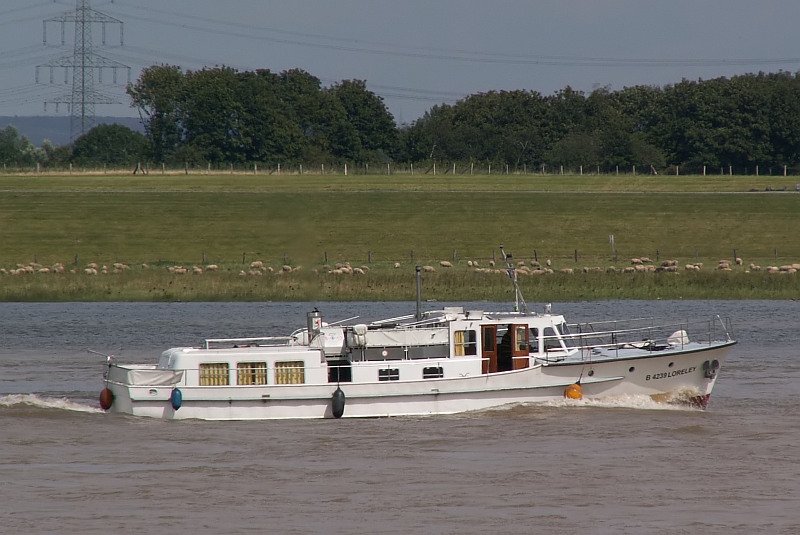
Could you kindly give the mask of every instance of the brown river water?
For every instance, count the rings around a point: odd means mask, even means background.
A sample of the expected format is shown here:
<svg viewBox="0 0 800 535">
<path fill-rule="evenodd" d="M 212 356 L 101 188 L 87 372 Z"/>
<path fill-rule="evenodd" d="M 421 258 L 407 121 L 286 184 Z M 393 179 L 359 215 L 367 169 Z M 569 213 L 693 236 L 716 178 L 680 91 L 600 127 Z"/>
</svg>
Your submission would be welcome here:
<svg viewBox="0 0 800 535">
<path fill-rule="evenodd" d="M 0 533 L 282 533 L 496 534 L 529 533 L 800 534 L 800 302 L 786 301 L 615 301 L 553 304 L 570 321 L 657 316 L 669 319 L 705 318 L 715 314 L 732 317 L 738 344 L 722 369 L 707 411 L 660 405 L 647 399 L 626 398 L 597 402 L 573 401 L 512 407 L 447 417 L 240 422 L 166 421 L 105 414 L 97 406 L 105 360 L 85 349 L 116 354 L 120 361 L 150 362 L 169 345 L 191 345 L 206 337 L 284 334 L 305 324 L 305 312 L 317 305 L 330 322 L 360 314 L 367 320 L 413 312 L 414 303 L 0 304 Z M 489 310 L 506 306 L 472 302 L 468 307 Z"/>
</svg>

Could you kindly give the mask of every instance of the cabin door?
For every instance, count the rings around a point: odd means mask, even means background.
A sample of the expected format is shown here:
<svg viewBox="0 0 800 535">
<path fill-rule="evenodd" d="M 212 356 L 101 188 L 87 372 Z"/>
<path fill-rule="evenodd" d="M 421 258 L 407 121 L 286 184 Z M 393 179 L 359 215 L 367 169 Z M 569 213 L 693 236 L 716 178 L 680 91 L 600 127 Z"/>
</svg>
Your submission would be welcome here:
<svg viewBox="0 0 800 535">
<path fill-rule="evenodd" d="M 496 373 L 498 370 L 498 357 L 496 340 L 497 332 L 497 325 L 484 325 L 481 332 L 482 342 L 482 371 L 484 374 L 489 373 Z"/>
<path fill-rule="evenodd" d="M 516 324 L 508 326 L 512 333 L 512 345 L 511 350 L 514 370 L 527 368 L 529 364 L 530 345 L 529 338 L 529 330 L 527 325 L 521 324 Z"/>
</svg>

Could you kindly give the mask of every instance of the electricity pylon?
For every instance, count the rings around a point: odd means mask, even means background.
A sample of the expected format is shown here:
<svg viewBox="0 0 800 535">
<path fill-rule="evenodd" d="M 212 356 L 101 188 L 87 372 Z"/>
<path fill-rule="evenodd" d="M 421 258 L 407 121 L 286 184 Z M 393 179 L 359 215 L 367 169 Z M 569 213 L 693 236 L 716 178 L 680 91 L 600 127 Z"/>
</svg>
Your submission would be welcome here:
<svg viewBox="0 0 800 535">
<path fill-rule="evenodd" d="M 36 82 L 39 83 L 39 71 L 43 68 L 49 69 L 49 83 L 54 84 L 56 70 L 64 69 L 64 85 L 69 85 L 71 76 L 71 88 L 45 101 L 45 110 L 48 104 L 55 104 L 57 111 L 60 104 L 67 104 L 70 114 L 70 133 L 73 140 L 88 131 L 96 121 L 95 108 L 96 104 L 117 104 L 121 101 L 97 88 L 95 81 L 103 84 L 103 73 L 111 71 L 114 85 L 118 82 L 118 70 L 125 70 L 129 84 L 131 70 L 129 66 L 101 55 L 95 49 L 93 37 L 93 29 L 99 26 L 102 31 L 102 46 L 106 46 L 106 35 L 108 25 L 119 27 L 119 45 L 124 45 L 124 27 L 122 21 L 91 8 L 89 0 L 76 0 L 76 7 L 74 11 L 70 11 L 43 21 L 43 43 L 48 46 L 47 31 L 48 25 L 60 24 L 61 33 L 61 46 L 66 46 L 66 25 L 74 24 L 74 35 L 73 52 L 52 59 L 46 63 L 36 66 Z"/>
</svg>

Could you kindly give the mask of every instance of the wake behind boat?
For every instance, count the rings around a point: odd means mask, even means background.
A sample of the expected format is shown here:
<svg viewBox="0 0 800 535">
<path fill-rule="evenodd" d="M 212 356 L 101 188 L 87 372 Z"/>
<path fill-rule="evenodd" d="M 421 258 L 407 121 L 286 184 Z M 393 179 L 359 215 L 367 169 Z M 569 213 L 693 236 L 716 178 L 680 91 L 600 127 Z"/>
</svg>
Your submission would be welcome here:
<svg viewBox="0 0 800 535">
<path fill-rule="evenodd" d="M 532 403 L 567 398 L 598 398 L 647 395 L 658 401 L 684 402 L 706 407 L 722 363 L 735 341 L 731 338 L 729 321 L 717 316 L 705 321 L 663 325 L 649 319 L 568 324 L 563 315 L 552 312 L 548 304 L 541 313 L 529 312 L 520 294 L 509 255 L 509 271 L 517 296 L 514 312 L 492 312 L 454 307 L 422 312 L 418 293 L 416 314 L 365 323 L 348 320 L 327 324 L 317 309 L 308 313 L 306 326 L 284 337 L 208 339 L 197 347 L 168 348 L 154 365 L 119 364 L 110 358 L 100 399 L 103 410 L 168 419 L 198 418 L 223 420 L 364 417 L 450 414 L 520 403 Z"/>
</svg>

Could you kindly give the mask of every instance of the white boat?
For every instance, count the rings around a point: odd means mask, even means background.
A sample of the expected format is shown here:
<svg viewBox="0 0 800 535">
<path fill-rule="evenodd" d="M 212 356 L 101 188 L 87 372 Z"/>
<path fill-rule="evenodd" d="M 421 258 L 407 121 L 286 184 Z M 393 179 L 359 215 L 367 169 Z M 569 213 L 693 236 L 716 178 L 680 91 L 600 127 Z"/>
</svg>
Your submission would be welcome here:
<svg viewBox="0 0 800 535">
<path fill-rule="evenodd" d="M 253 420 L 258 419 L 368 417 L 451 414 L 522 403 L 534 403 L 566 398 L 612 398 L 626 396 L 648 396 L 658 401 L 685 403 L 706 407 L 722 363 L 735 341 L 731 338 L 729 322 L 718 316 L 704 321 L 662 325 L 650 319 L 571 324 L 545 306 L 541 313 L 529 312 L 515 282 L 517 301 L 514 312 L 490 312 L 452 307 L 422 312 L 418 293 L 416 314 L 366 323 L 349 320 L 327 324 L 317 309 L 308 313 L 306 326 L 284 337 L 208 339 L 197 347 L 177 347 L 164 351 L 155 365 L 121 364 L 109 357 L 100 404 L 107 411 L 167 419 Z"/>
</svg>

